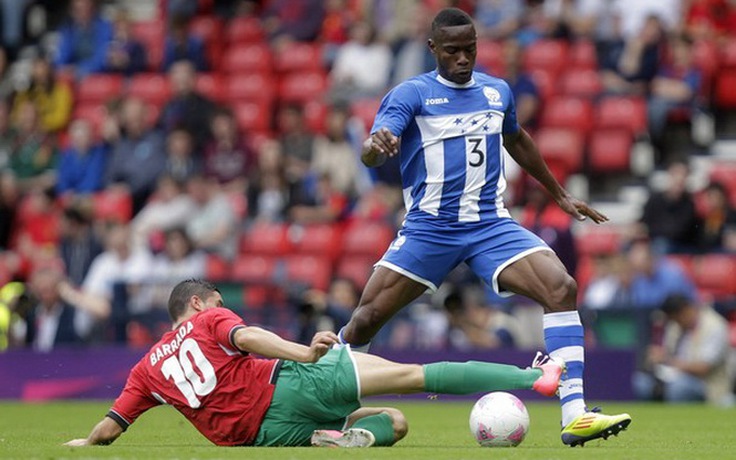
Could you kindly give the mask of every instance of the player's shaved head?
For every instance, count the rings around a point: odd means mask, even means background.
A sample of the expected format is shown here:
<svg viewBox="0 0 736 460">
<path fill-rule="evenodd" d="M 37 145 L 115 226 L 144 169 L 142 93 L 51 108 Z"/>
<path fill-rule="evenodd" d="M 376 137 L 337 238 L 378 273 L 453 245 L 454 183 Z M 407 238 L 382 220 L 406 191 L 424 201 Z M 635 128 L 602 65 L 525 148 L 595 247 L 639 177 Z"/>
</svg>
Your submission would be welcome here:
<svg viewBox="0 0 736 460">
<path fill-rule="evenodd" d="M 173 288 L 168 301 L 168 311 L 172 321 L 176 322 L 181 315 L 186 311 L 190 300 L 195 295 L 204 301 L 213 293 L 219 291 L 215 285 L 209 282 L 199 279 L 189 279 L 179 283 Z"/>
<path fill-rule="evenodd" d="M 473 25 L 472 18 L 465 12 L 457 8 L 445 8 L 438 13 L 433 20 L 431 27 L 432 35 L 435 36 L 440 29 L 447 27 L 470 25 Z"/>
</svg>

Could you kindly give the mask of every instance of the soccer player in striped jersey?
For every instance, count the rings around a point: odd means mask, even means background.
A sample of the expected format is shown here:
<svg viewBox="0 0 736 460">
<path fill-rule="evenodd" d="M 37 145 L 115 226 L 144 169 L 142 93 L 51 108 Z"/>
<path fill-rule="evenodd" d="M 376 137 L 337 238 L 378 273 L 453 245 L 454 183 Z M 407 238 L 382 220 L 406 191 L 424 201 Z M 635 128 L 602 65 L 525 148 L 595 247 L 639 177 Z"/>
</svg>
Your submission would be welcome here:
<svg viewBox="0 0 736 460">
<path fill-rule="evenodd" d="M 578 220 L 589 219 L 598 224 L 608 220 L 606 216 L 569 194 L 551 174 L 531 137 L 517 123 L 513 98 L 506 81 L 473 70 L 477 45 L 476 32 L 470 17 L 459 9 L 449 8 L 440 11 L 434 19 L 428 44 L 436 59 L 437 70 L 406 80 L 391 90 L 382 101 L 369 138 L 364 142 L 362 160 L 369 167 L 380 166 L 388 157 L 399 155 L 405 203 L 407 212 L 403 228 L 376 266 L 350 322 L 339 332 L 340 341 L 359 349 L 367 345 L 380 328 L 398 311 L 428 289 L 435 290 L 450 270 L 463 261 L 500 295 L 522 294 L 544 306 L 544 330 L 547 352 L 566 361 L 567 374 L 561 385 L 562 442 L 569 445 L 580 445 L 589 440 L 616 434 L 627 427 L 631 420 L 628 414 L 609 416 L 587 409 L 583 398 L 584 333 L 576 305 L 577 285 L 556 255 L 541 239 L 519 225 L 504 206 L 502 195 L 505 185 L 503 149 L 528 173 L 542 184 L 560 207 Z"/>
</svg>

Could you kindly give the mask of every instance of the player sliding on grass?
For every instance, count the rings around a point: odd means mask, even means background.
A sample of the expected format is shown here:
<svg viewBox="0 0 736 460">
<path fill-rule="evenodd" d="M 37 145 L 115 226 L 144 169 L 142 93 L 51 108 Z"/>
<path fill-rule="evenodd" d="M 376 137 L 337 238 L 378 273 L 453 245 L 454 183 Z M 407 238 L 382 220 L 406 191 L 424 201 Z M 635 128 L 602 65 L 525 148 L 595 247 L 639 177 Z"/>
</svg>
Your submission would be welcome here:
<svg viewBox="0 0 736 460">
<path fill-rule="evenodd" d="M 180 282 L 173 290 L 167 304 L 174 326 L 133 368 L 123 391 L 103 420 L 97 424 L 87 438 L 66 442 L 68 446 L 104 445 L 112 443 L 145 411 L 160 404 L 170 404 L 180 412 L 208 439 L 217 445 L 294 446 L 312 445 L 346 447 L 389 446 L 406 435 L 407 423 L 402 413 L 394 408 L 361 407 L 360 397 L 373 395 L 426 392 L 449 394 L 463 394 L 515 389 L 532 389 L 546 396 L 555 395 L 563 369 L 561 362 L 552 358 L 545 363 L 535 360 L 532 368 L 521 369 L 514 366 L 471 361 L 463 363 L 443 362 L 421 365 L 395 363 L 376 356 L 351 351 L 350 347 L 329 348 L 338 341 L 333 332 L 317 332 L 309 347 L 285 340 L 263 329 L 245 325 L 237 315 L 223 306 L 222 296 L 214 285 L 199 279 Z M 256 359 L 250 353 L 265 357 Z"/>
<path fill-rule="evenodd" d="M 584 332 L 576 307 L 577 285 L 553 251 L 539 238 L 519 225 L 504 207 L 502 195 L 505 188 L 503 148 L 528 173 L 542 184 L 561 208 L 578 220 L 589 218 L 596 223 L 606 222 L 607 217 L 569 194 L 551 174 L 532 139 L 517 123 L 512 94 L 506 81 L 474 71 L 477 41 L 472 19 L 458 8 L 442 9 L 433 20 L 429 45 L 438 65 L 436 70 L 407 80 L 390 91 L 382 102 L 369 137 L 363 145 L 362 161 L 369 167 L 379 166 L 389 157 L 400 154 L 401 170 L 407 214 L 402 230 L 379 262 L 350 321 L 339 333 L 341 342 L 352 344 L 354 348 L 366 346 L 382 326 L 398 311 L 428 289 L 435 290 L 450 270 L 463 261 L 485 282 L 501 295 L 515 293 L 529 297 L 543 306 L 545 342 L 549 355 L 563 359 L 569 369 L 560 387 L 563 444 L 573 445 L 617 433 L 628 426 L 631 420 L 628 414 L 609 416 L 587 410 L 583 396 Z"/>
</svg>

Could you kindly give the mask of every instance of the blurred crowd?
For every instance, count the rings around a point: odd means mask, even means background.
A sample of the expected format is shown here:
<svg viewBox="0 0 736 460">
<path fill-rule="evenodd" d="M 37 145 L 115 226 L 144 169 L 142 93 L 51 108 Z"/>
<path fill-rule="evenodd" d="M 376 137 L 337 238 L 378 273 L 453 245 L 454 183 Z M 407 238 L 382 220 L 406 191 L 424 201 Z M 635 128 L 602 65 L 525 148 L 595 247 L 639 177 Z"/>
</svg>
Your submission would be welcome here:
<svg viewBox="0 0 736 460">
<path fill-rule="evenodd" d="M 692 188 L 691 158 L 702 139 L 672 142 L 682 125 L 691 126 L 697 117 L 719 115 L 714 89 L 719 57 L 736 41 L 736 4 L 727 0 L 406 0 L 172 0 L 156 2 L 75 0 L 0 1 L 0 286 L 0 349 L 25 345 L 45 352 L 61 344 L 120 342 L 145 346 L 165 326 L 167 290 L 182 278 L 204 277 L 237 283 L 235 267 L 248 248 L 263 248 L 260 240 L 249 239 L 251 228 L 269 224 L 292 237 L 306 227 L 331 226 L 342 231 L 376 222 L 393 233 L 403 218 L 402 188 L 396 160 L 370 171 L 359 163 L 360 147 L 383 95 L 392 85 L 435 67 L 426 44 L 432 14 L 447 5 L 462 8 L 474 17 L 479 36 L 478 68 L 506 78 L 514 93 L 519 121 L 537 137 L 543 154 L 561 181 L 578 172 L 595 179 L 590 191 L 605 196 L 610 171 L 600 168 L 591 131 L 610 133 L 602 142 L 607 147 L 622 129 L 590 124 L 593 110 L 602 110 L 605 100 L 633 101 L 645 129 L 624 131 L 625 165 L 614 172 L 630 177 L 628 166 L 634 143 L 647 143 L 662 181 L 651 186 L 637 223 L 605 233 L 582 233 L 533 181 L 509 164 L 507 199 L 517 218 L 555 248 L 570 272 L 578 275 L 580 300 L 590 322 L 602 319 L 605 311 L 646 311 L 646 319 L 636 316 L 636 348 L 651 340 L 662 355 L 664 323 L 675 317 L 672 296 L 716 309 L 726 331 L 702 339 L 735 343 L 736 259 L 736 183 L 725 174 Z M 421 299 L 405 310 L 377 340 L 391 347 L 458 348 L 537 347 L 542 327 L 536 307 L 519 299 L 501 300 L 460 267 L 436 295 Z M 259 304 L 257 313 L 293 338 L 308 338 L 315 329 L 337 328 L 346 322 L 378 253 L 363 259 L 358 276 L 343 276 L 332 257 L 327 283 L 293 283 Z M 581 159 L 557 161 L 551 131 L 582 129 Z M 229 297 L 246 309 L 257 295 Z M 606 345 L 591 326 L 589 342 Z M 637 125 L 632 113 L 624 112 L 625 123 Z M 561 150 L 574 150 L 566 140 Z"/>
</svg>

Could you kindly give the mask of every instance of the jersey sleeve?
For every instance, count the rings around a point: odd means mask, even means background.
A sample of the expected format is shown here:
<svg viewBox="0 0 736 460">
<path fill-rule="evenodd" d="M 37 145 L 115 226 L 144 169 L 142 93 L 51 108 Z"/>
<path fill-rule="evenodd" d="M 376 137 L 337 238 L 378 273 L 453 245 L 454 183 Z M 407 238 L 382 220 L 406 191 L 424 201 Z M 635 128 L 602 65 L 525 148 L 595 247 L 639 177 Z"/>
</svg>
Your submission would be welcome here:
<svg viewBox="0 0 736 460">
<path fill-rule="evenodd" d="M 388 128 L 395 136 L 400 137 L 418 112 L 418 109 L 421 105 L 418 90 L 415 85 L 405 82 L 395 87 L 383 98 L 370 133 L 373 134 L 383 127 Z"/>
<path fill-rule="evenodd" d="M 154 398 L 152 393 L 148 390 L 144 373 L 141 362 L 134 367 L 129 376 L 123 391 L 117 399 L 108 413 L 107 416 L 114 420 L 125 430 L 143 413 L 147 410 L 162 403 Z"/>
<path fill-rule="evenodd" d="M 520 129 L 520 127 L 517 120 L 515 104 L 515 100 L 513 94 L 510 89 L 508 85 L 504 85 L 508 100 L 509 101 L 506 109 L 502 129 L 503 134 L 512 134 L 517 133 Z"/>
<path fill-rule="evenodd" d="M 234 344 L 234 334 L 237 330 L 246 326 L 242 319 L 232 311 L 226 308 L 219 308 L 211 310 L 211 316 L 207 322 L 216 340 L 219 344 L 235 351 L 239 351 L 238 347 Z"/>
</svg>

